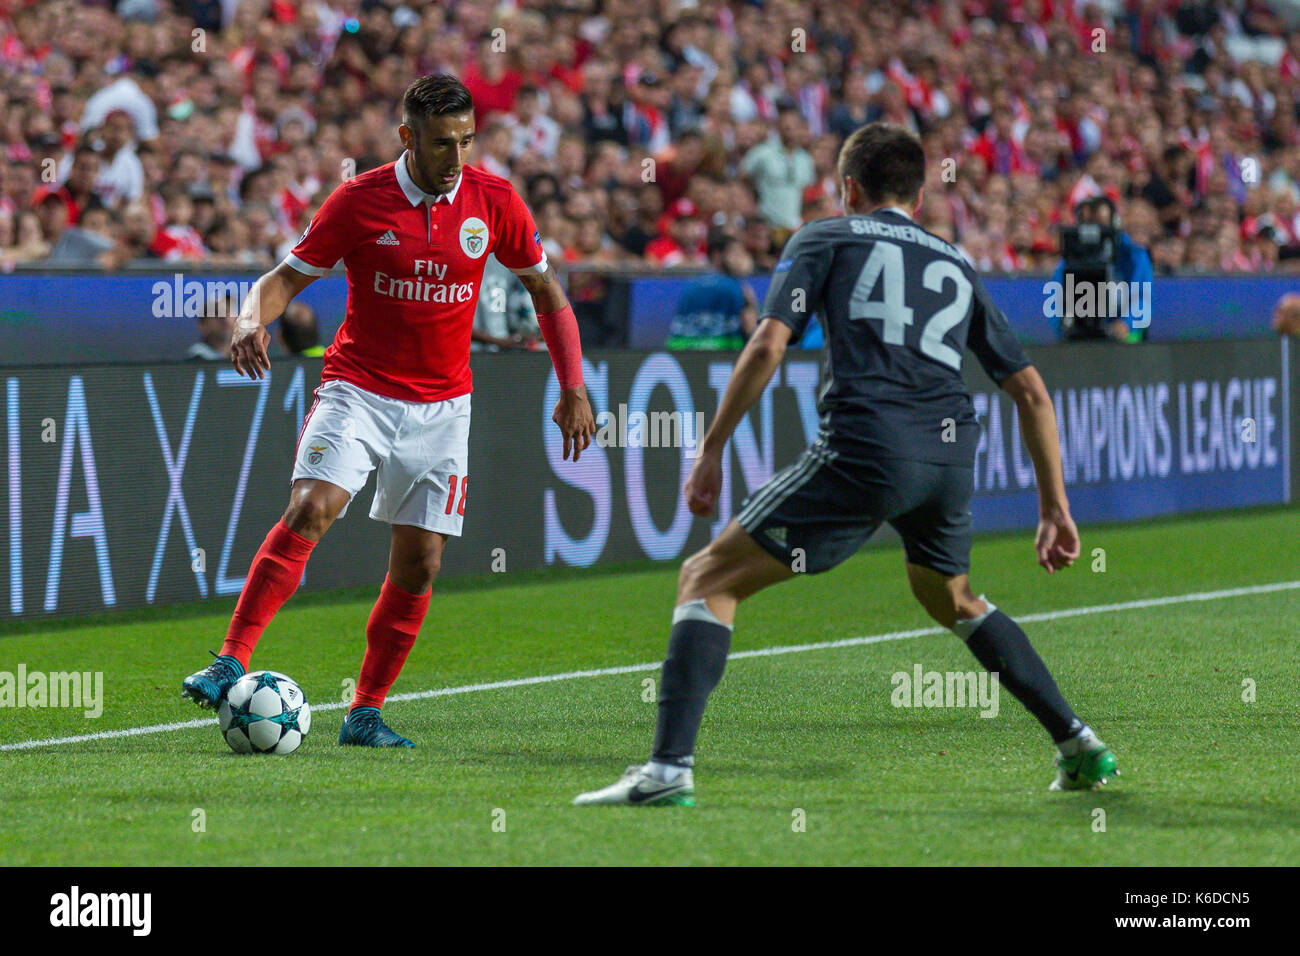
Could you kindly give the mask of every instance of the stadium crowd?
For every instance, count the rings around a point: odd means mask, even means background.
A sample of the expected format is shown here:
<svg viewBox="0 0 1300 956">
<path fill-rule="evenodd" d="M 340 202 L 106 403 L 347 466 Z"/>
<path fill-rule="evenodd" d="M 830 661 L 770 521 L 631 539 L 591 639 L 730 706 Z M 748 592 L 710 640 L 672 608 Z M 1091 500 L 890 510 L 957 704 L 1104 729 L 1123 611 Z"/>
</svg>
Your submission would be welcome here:
<svg viewBox="0 0 1300 956">
<path fill-rule="evenodd" d="M 1080 199 L 1103 192 L 1117 201 L 1127 233 L 1151 250 L 1156 269 L 1249 272 L 1300 267 L 1300 36 L 1263 0 L 1212 3 L 1171 0 L 960 0 L 872 3 L 843 0 L 464 0 L 435 3 L 393 0 L 0 0 L 0 269 L 41 262 L 111 269 L 145 261 L 265 269 L 289 251 L 315 209 L 341 179 L 396 158 L 400 95 L 413 77 L 430 72 L 457 73 L 475 96 L 479 135 L 475 163 L 513 181 L 532 207 L 551 257 L 564 263 L 654 268 L 707 264 L 710 247 L 739 240 L 755 270 L 770 270 L 786 237 L 803 222 L 838 211 L 835 159 L 843 136 L 864 122 L 884 118 L 920 133 L 932 163 L 921 222 L 955 243 L 985 271 L 1048 271 L 1058 257 L 1056 231 Z"/>
</svg>

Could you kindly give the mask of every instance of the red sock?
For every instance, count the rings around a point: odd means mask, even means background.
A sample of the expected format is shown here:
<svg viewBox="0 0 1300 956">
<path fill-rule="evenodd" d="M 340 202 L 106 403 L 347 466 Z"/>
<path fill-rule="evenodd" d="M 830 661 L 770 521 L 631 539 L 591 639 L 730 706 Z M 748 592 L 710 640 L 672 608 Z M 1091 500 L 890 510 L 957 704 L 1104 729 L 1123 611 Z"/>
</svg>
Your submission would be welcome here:
<svg viewBox="0 0 1300 956">
<path fill-rule="evenodd" d="M 301 581 L 305 565 L 315 543 L 295 533 L 281 520 L 271 529 L 254 558 L 237 604 L 220 654 L 236 657 L 247 671 L 251 655 L 263 631 L 279 609 L 295 591 Z"/>
<path fill-rule="evenodd" d="M 387 577 L 367 624 L 367 647 L 355 693 L 352 707 L 366 706 L 381 707 L 389 690 L 399 674 L 414 643 L 429 605 L 431 589 L 420 596 L 397 588 Z"/>
</svg>

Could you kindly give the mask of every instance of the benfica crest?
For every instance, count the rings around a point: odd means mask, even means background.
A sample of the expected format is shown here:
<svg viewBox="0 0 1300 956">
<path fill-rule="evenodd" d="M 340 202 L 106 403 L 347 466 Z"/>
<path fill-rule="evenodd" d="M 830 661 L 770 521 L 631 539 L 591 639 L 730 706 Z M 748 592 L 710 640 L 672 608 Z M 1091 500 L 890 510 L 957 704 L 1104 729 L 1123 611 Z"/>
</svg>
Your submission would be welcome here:
<svg viewBox="0 0 1300 956">
<path fill-rule="evenodd" d="M 459 238 L 462 249 L 467 256 L 474 259 L 478 258 L 486 252 L 488 233 L 487 224 L 477 217 L 471 217 L 464 220 L 460 228 Z"/>
</svg>

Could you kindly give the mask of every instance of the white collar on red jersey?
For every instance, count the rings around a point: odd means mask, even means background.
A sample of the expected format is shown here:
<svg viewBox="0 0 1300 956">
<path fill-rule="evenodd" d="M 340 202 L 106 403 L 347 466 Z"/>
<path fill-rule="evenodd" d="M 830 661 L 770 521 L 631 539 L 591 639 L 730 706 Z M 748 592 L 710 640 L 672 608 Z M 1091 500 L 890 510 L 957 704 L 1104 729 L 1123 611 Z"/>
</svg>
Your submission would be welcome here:
<svg viewBox="0 0 1300 956">
<path fill-rule="evenodd" d="M 463 172 L 458 177 L 452 188 L 445 193 L 439 194 L 425 193 L 411 178 L 407 165 L 408 150 L 404 152 L 395 164 L 395 172 L 398 183 L 404 194 L 413 207 L 425 202 L 431 203 L 444 202 L 451 204 L 455 199 L 463 179 Z"/>
</svg>

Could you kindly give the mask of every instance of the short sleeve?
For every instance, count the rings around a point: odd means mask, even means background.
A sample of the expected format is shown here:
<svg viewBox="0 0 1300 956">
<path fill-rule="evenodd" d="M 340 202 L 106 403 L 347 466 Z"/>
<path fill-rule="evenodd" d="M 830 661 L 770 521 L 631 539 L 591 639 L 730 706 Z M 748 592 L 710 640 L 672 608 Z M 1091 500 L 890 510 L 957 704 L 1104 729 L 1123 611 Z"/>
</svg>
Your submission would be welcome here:
<svg viewBox="0 0 1300 956">
<path fill-rule="evenodd" d="M 787 243 L 777 264 L 760 315 L 760 319 L 774 318 L 789 326 L 793 331 L 795 340 L 801 337 L 813 312 L 821 302 L 833 255 L 830 245 L 813 223 L 805 226 L 796 232 Z"/>
<path fill-rule="evenodd" d="M 525 203 L 515 190 L 511 188 L 505 219 L 492 251 L 500 263 L 516 274 L 526 275 L 544 273 L 549 266 L 541 242 L 541 237 L 530 211 Z"/>
<path fill-rule="evenodd" d="M 318 277 L 326 275 L 354 246 L 355 220 L 348 212 L 347 183 L 338 186 L 325 201 L 310 222 L 308 227 L 284 261 L 294 269 L 304 274 Z"/>
<path fill-rule="evenodd" d="M 972 274 L 974 294 L 971 322 L 966 344 L 977 358 L 984 370 L 994 382 L 999 383 L 1011 375 L 1029 366 L 1031 362 L 1016 338 L 1005 315 L 992 300 L 977 276 Z"/>
</svg>

